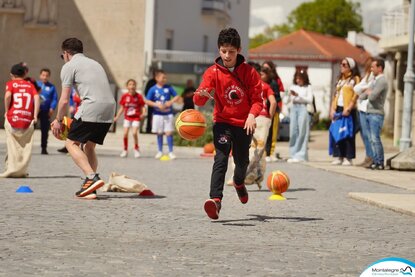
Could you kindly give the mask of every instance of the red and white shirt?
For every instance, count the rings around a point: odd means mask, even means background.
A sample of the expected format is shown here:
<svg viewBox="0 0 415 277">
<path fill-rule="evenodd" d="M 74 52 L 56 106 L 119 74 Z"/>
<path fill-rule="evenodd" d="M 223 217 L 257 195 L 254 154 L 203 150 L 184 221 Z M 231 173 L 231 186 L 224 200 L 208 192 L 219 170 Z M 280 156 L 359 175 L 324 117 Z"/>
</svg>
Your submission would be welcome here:
<svg viewBox="0 0 415 277">
<path fill-rule="evenodd" d="M 145 104 L 143 97 L 138 93 L 137 93 L 133 95 L 127 92 L 127 93 L 123 94 L 120 101 L 120 105 L 124 107 L 124 118 L 127 120 L 134 121 L 138 121 L 140 120 L 142 108 L 146 105 Z"/>
<path fill-rule="evenodd" d="M 203 75 L 203 79 L 197 90 L 205 89 L 209 92 L 214 92 L 213 98 L 215 102 L 213 114 L 214 122 L 220 122 L 227 123 L 234 126 L 243 127 L 247 118 L 249 113 L 257 117 L 262 109 L 263 104 L 261 80 L 259 75 L 254 68 L 246 63 L 244 57 L 238 54 L 237 58 L 237 62 L 232 73 L 228 68 L 223 66 L 223 63 L 220 57 L 216 59 L 215 64 L 208 68 Z M 193 97 L 194 103 L 198 106 L 203 106 L 210 98 L 201 96 L 196 92 Z"/>
<path fill-rule="evenodd" d="M 26 129 L 30 126 L 31 123 L 34 118 L 34 97 L 37 93 L 34 85 L 27 81 L 23 80 L 12 80 L 6 83 L 6 92 L 9 91 L 11 92 L 11 100 L 8 112 L 7 113 L 7 119 L 10 124 L 13 128 Z"/>
<path fill-rule="evenodd" d="M 270 96 L 274 96 L 274 92 L 270 86 L 270 85 L 263 81 L 261 81 L 262 83 L 263 102 L 263 107 L 259 114 L 259 116 L 263 116 L 269 118 L 270 118 L 269 109 L 267 103 L 267 101 Z"/>
</svg>

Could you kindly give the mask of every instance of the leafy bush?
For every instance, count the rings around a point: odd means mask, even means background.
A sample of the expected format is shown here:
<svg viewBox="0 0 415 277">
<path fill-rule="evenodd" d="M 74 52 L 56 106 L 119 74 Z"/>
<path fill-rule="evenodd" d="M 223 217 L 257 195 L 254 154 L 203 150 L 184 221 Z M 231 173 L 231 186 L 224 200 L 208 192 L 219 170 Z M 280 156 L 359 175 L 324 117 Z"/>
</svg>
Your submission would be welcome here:
<svg viewBox="0 0 415 277">
<path fill-rule="evenodd" d="M 203 136 L 198 139 L 194 141 L 189 141 L 184 139 L 180 137 L 177 131 L 174 134 L 174 145 L 177 146 L 185 146 L 198 147 L 202 147 L 206 144 L 212 142 L 213 142 L 213 131 L 212 133 L 213 124 L 212 113 L 210 112 L 202 112 L 204 115 L 206 119 L 207 127 L 205 132 Z M 179 112 L 176 116 L 175 120 L 176 120 L 180 113 Z"/>
</svg>

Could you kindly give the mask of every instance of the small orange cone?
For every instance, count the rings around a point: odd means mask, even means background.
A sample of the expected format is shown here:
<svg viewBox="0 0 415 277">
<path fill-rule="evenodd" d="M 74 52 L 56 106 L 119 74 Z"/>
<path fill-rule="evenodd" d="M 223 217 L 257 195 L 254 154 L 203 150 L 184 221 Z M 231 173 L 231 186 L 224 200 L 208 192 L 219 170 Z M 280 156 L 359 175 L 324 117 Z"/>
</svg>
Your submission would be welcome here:
<svg viewBox="0 0 415 277">
<path fill-rule="evenodd" d="M 147 189 L 143 190 L 140 194 L 139 192 L 139 196 L 147 197 L 151 196 L 155 196 L 155 195 L 150 189 Z"/>
</svg>

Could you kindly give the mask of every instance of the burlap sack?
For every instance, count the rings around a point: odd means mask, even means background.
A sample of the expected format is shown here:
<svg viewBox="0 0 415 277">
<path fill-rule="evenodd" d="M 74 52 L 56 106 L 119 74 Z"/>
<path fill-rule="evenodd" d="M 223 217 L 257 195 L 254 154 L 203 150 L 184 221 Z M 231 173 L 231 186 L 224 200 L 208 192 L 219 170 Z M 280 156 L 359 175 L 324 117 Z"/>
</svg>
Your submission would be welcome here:
<svg viewBox="0 0 415 277">
<path fill-rule="evenodd" d="M 147 186 L 143 183 L 140 182 L 125 175 L 120 174 L 115 172 L 112 172 L 109 178 L 109 182 L 104 185 L 101 189 L 101 191 L 108 192 L 120 192 L 137 193 L 141 193 L 142 191 L 147 189 Z"/>
</svg>

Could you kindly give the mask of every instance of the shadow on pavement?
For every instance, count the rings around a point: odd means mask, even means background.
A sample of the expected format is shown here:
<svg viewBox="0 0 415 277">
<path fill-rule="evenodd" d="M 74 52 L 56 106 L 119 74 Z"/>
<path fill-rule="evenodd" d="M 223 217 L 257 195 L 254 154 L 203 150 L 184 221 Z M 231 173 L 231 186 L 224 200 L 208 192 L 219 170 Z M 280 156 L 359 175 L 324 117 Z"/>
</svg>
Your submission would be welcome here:
<svg viewBox="0 0 415 277">
<path fill-rule="evenodd" d="M 269 222 L 273 220 L 287 220 L 291 222 L 300 222 L 311 221 L 324 220 L 323 218 L 319 218 L 299 217 L 273 217 L 261 215 L 257 215 L 249 214 L 246 216 L 250 216 L 254 218 L 241 219 L 227 220 L 223 220 L 213 221 L 213 223 L 222 223 L 223 225 L 242 226 L 255 226 L 255 224 L 243 223 L 246 222 Z M 237 222 L 241 222 L 242 223 L 237 223 Z"/>
<path fill-rule="evenodd" d="M 126 195 L 114 194 L 108 195 L 110 194 L 104 194 L 106 195 L 99 194 L 97 197 L 97 199 L 101 200 L 116 199 L 140 199 L 144 200 L 151 199 L 162 199 L 167 197 L 165 196 L 160 195 L 148 196 L 141 196 L 137 194 L 130 194 Z"/>
</svg>

